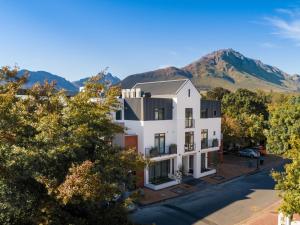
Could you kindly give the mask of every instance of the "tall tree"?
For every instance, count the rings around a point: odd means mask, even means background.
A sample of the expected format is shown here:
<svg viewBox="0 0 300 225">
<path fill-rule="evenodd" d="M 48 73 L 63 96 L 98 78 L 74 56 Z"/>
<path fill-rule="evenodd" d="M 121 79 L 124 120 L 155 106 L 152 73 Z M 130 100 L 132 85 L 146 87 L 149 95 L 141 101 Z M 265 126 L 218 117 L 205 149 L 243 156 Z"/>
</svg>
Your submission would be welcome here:
<svg viewBox="0 0 300 225">
<path fill-rule="evenodd" d="M 300 96 L 289 96 L 288 100 L 284 102 L 272 104 L 269 108 L 270 113 L 269 126 L 269 130 L 266 131 L 268 151 L 277 154 L 281 154 L 292 161 L 285 166 L 285 172 L 273 172 L 273 177 L 277 182 L 276 189 L 280 190 L 280 195 L 283 199 L 280 209 L 284 214 L 291 216 L 296 213 L 300 214 Z"/>
<path fill-rule="evenodd" d="M 111 141 L 115 133 L 123 132 L 123 128 L 112 122 L 111 112 L 117 109 L 118 105 L 117 95 L 119 91 L 116 87 L 106 88 L 96 81 L 101 77 L 94 77 L 86 84 L 84 92 L 79 93 L 73 97 L 68 98 L 63 91 L 56 91 L 54 83 L 37 84 L 29 90 L 25 98 L 17 97 L 27 77 L 17 77 L 17 70 L 5 67 L 0 70 L 0 200 L 0 224 L 125 224 L 129 223 L 122 203 L 109 204 L 117 194 L 121 194 L 129 180 L 128 171 L 140 170 L 144 165 L 144 159 L 133 150 L 124 151 L 117 147 L 112 146 Z"/>
<path fill-rule="evenodd" d="M 265 99 L 260 97 L 257 93 L 244 89 L 239 89 L 235 92 L 225 94 L 222 98 L 222 130 L 224 137 L 224 146 L 228 146 L 232 143 L 238 144 L 242 146 L 251 145 L 259 143 L 264 141 L 265 137 L 263 132 L 266 127 L 266 119 L 268 118 L 267 103 Z"/>
</svg>

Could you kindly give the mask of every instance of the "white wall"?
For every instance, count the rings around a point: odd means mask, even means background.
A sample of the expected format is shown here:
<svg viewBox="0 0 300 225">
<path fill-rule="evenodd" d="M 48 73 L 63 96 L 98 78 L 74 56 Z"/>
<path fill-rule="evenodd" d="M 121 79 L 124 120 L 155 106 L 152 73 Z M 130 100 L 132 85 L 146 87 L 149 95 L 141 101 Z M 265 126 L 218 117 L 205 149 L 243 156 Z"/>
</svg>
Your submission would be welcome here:
<svg viewBox="0 0 300 225">
<path fill-rule="evenodd" d="M 221 136 L 221 118 L 201 118 L 200 121 L 200 129 L 208 129 L 208 140 L 211 140 L 217 138 L 219 140 L 219 144 L 220 144 Z M 216 134 L 214 136 L 213 133 L 215 130 Z"/>
</svg>

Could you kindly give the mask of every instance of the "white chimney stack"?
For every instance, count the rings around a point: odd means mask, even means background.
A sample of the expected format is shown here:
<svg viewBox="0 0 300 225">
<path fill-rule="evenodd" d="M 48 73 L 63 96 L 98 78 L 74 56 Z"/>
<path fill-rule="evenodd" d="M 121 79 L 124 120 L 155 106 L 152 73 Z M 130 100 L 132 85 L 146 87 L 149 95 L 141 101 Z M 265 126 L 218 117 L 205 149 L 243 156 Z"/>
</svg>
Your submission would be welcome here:
<svg viewBox="0 0 300 225">
<path fill-rule="evenodd" d="M 130 98 L 130 89 L 126 89 L 126 98 Z"/>
<path fill-rule="evenodd" d="M 141 89 L 140 88 L 136 88 L 136 98 L 140 98 L 141 96 Z"/>
<path fill-rule="evenodd" d="M 126 90 L 124 89 L 122 89 L 122 97 L 123 99 L 126 98 Z"/>
<path fill-rule="evenodd" d="M 130 92 L 130 96 L 131 98 L 135 98 L 135 89 L 131 89 Z"/>
</svg>

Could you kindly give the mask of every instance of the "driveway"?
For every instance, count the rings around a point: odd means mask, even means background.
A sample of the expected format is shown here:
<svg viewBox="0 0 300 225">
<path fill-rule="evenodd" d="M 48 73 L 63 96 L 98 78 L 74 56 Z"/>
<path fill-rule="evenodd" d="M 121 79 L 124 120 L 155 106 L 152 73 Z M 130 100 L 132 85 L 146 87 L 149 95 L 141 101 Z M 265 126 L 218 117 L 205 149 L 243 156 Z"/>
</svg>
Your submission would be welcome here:
<svg viewBox="0 0 300 225">
<path fill-rule="evenodd" d="M 232 225 L 240 222 L 254 215 L 279 200 L 276 191 L 274 191 L 274 181 L 269 175 L 271 171 L 262 171 L 262 172 L 237 179 L 230 182 L 212 186 L 204 190 L 193 193 L 146 207 L 140 209 L 131 215 L 132 220 L 140 224 L 173 225 L 188 225 L 192 224 L 203 225 L 203 224 L 214 225 L 218 224 L 223 225 Z"/>
</svg>

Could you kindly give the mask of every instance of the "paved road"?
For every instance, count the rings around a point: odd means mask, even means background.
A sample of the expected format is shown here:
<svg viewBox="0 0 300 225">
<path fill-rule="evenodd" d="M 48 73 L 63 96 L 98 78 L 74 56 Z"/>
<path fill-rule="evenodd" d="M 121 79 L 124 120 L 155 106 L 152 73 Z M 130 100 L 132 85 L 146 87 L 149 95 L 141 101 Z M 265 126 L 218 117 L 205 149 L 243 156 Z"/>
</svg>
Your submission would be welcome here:
<svg viewBox="0 0 300 225">
<path fill-rule="evenodd" d="M 132 220 L 140 224 L 172 225 L 189 225 L 193 224 L 202 225 L 232 225 L 240 222 L 252 216 L 256 213 L 279 200 L 276 191 L 274 191 L 274 182 L 269 175 L 270 171 L 264 171 L 259 173 L 235 180 L 231 182 L 213 186 L 207 189 L 174 199 L 139 209 L 135 213 L 131 215 Z"/>
</svg>

